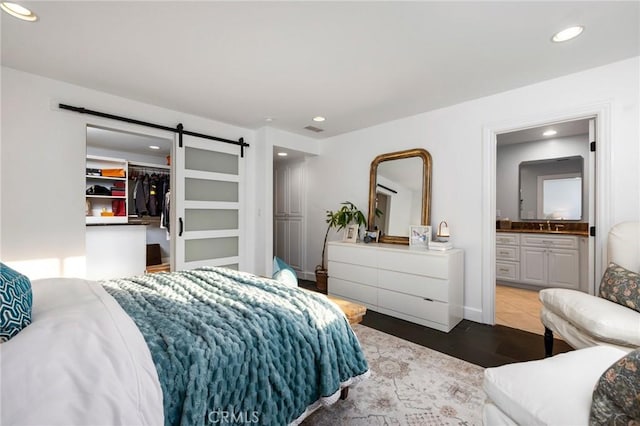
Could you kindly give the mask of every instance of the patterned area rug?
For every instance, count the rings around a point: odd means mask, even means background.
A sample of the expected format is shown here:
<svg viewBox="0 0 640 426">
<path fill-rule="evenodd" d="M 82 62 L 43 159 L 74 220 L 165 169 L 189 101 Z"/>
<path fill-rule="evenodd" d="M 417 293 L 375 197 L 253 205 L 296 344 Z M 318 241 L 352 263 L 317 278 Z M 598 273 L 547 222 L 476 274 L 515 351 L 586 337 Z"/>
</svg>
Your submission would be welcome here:
<svg viewBox="0 0 640 426">
<path fill-rule="evenodd" d="M 482 406 L 486 397 L 482 388 L 483 368 L 361 325 L 355 325 L 354 329 L 360 341 L 370 366 L 371 375 L 368 380 L 350 389 L 347 399 L 318 410 L 301 424 L 308 426 L 342 425 L 482 425 Z"/>
</svg>

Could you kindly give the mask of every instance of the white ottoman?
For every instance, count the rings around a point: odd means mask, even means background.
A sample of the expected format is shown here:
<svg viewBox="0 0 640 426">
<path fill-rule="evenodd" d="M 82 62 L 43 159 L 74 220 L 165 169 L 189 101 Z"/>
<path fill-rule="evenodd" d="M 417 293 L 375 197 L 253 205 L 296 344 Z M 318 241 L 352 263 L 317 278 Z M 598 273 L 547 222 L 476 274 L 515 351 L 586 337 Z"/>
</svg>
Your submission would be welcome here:
<svg viewBox="0 0 640 426">
<path fill-rule="evenodd" d="M 602 373 L 616 361 L 626 355 L 626 351 L 607 346 L 596 346 L 565 353 L 541 360 L 510 364 L 485 370 L 483 386 L 490 400 L 484 407 L 483 418 L 486 425 L 511 425 L 515 424 L 526 425 L 588 425 L 593 390 Z"/>
</svg>

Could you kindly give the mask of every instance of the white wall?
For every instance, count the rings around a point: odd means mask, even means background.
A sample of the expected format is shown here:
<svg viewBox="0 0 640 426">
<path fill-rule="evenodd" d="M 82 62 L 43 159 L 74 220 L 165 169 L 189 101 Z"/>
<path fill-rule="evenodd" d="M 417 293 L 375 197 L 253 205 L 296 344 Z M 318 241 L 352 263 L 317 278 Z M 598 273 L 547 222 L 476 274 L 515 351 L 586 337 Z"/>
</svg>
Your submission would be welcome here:
<svg viewBox="0 0 640 426">
<path fill-rule="evenodd" d="M 612 164 L 610 222 L 640 219 L 639 144 L 639 57 L 552 80 L 334 137 L 323 142 L 321 155 L 308 161 L 309 198 L 308 221 L 309 263 L 320 258 L 323 216 L 325 209 L 335 209 L 341 201 L 350 200 L 363 210 L 367 211 L 369 168 L 370 162 L 379 154 L 413 148 L 426 148 L 433 157 L 431 225 L 446 219 L 451 229 L 451 240 L 455 246 L 465 250 L 465 318 L 482 321 L 483 304 L 482 257 L 483 234 L 482 230 L 483 182 L 483 130 L 498 123 L 540 118 L 543 123 L 550 114 L 582 109 L 590 105 L 605 103 L 610 104 L 610 156 Z"/>
<path fill-rule="evenodd" d="M 552 138 L 538 141 L 498 146 L 497 153 L 496 180 L 496 208 L 501 211 L 501 217 L 510 219 L 515 221 L 519 220 L 519 166 L 521 162 L 573 156 L 582 156 L 584 160 L 583 169 L 584 182 L 583 201 L 583 217 L 588 219 L 588 198 L 589 154 L 589 146 L 588 135 L 578 135 L 562 138 Z M 536 199 L 534 194 L 534 204 Z"/>
<path fill-rule="evenodd" d="M 55 107 L 60 102 L 170 126 L 181 123 L 189 130 L 236 140 L 241 137 L 252 146 L 247 149 L 246 215 L 244 219 L 248 230 L 255 230 L 254 173 L 260 149 L 254 149 L 255 131 L 226 124 L 179 112 L 142 103 L 7 68 L 2 68 L 2 127 L 1 164 L 0 257 L 2 261 L 18 267 L 32 278 L 48 276 L 85 276 L 85 262 L 84 180 L 86 125 L 90 124 L 166 138 L 173 137 L 171 133 L 62 110 Z M 240 250 L 245 254 L 242 269 L 252 271 L 255 267 L 255 252 L 253 244 L 246 244 L 253 234 L 248 233 Z"/>
</svg>

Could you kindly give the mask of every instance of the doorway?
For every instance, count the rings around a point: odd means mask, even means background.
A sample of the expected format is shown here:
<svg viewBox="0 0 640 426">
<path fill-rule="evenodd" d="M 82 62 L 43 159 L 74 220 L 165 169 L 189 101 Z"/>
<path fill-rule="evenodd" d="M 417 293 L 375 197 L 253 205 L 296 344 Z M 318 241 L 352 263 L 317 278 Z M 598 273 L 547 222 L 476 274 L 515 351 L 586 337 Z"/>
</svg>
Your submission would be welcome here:
<svg viewBox="0 0 640 426">
<path fill-rule="evenodd" d="M 274 146 L 273 151 L 273 254 L 281 259 L 295 270 L 299 278 L 307 279 L 305 272 L 306 242 L 306 154 L 290 149 Z"/>
<path fill-rule="evenodd" d="M 550 287 L 567 287 L 593 294 L 593 273 L 595 262 L 595 253 L 588 229 L 595 224 L 595 153 L 591 150 L 595 135 L 595 117 L 556 122 L 496 134 L 495 215 L 496 219 L 495 242 L 495 290 L 494 294 L 495 323 L 539 334 L 545 333 L 539 318 L 541 305 L 538 299 L 539 289 Z M 553 248 L 554 241 L 567 247 L 560 249 Z M 557 187 L 563 192 L 559 197 Z"/>
<path fill-rule="evenodd" d="M 86 189 L 86 237 L 87 276 L 91 279 L 105 279 L 138 275 L 150 270 L 169 270 L 173 254 L 168 233 L 168 217 L 162 217 L 171 184 L 171 170 L 172 140 L 159 137 L 92 125 L 86 125 L 86 152 L 87 156 L 85 177 Z"/>
</svg>

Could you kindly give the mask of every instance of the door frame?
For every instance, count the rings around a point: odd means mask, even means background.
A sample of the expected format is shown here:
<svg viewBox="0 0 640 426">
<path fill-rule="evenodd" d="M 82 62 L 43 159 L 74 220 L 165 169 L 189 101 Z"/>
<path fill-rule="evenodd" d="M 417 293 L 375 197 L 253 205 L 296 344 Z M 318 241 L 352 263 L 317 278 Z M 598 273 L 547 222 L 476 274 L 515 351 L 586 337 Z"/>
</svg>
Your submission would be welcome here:
<svg viewBox="0 0 640 426">
<path fill-rule="evenodd" d="M 611 102 L 606 102 L 578 107 L 574 109 L 541 114 L 524 118 L 506 120 L 501 122 L 484 124 L 482 131 L 482 162 L 483 166 L 482 177 L 481 238 L 482 266 L 481 270 L 482 308 L 482 323 L 495 325 L 495 298 L 496 276 L 495 272 L 496 252 L 496 229 L 495 224 L 496 208 L 497 135 L 544 125 L 555 122 L 573 121 L 595 117 L 596 125 L 597 154 L 595 160 L 597 172 L 595 176 L 595 221 L 596 233 L 595 239 L 593 256 L 590 255 L 590 281 L 600 277 L 606 265 L 606 237 L 611 225 L 610 221 L 613 216 L 613 207 L 611 201 Z M 590 167 L 590 174 L 595 173 Z M 593 288 L 591 282 L 589 287 Z"/>
</svg>

